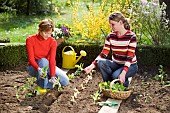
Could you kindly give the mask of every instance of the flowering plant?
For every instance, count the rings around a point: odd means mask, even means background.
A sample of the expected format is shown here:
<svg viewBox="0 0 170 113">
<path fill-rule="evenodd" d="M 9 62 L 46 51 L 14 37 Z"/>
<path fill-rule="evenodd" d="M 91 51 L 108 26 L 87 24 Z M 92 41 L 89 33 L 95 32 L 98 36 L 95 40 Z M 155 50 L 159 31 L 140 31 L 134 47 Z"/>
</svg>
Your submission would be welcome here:
<svg viewBox="0 0 170 113">
<path fill-rule="evenodd" d="M 56 39 L 60 38 L 64 38 L 68 39 L 71 35 L 69 31 L 69 28 L 66 26 L 59 24 L 55 29 L 54 27 L 54 31 L 52 33 L 52 37 L 54 37 Z"/>
</svg>

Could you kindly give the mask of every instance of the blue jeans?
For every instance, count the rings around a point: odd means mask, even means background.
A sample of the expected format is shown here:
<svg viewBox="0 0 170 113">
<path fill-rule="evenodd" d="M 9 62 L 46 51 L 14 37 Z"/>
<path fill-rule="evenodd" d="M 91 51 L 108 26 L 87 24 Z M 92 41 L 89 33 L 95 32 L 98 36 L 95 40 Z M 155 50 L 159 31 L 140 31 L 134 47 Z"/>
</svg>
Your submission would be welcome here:
<svg viewBox="0 0 170 113">
<path fill-rule="evenodd" d="M 32 66 L 28 66 L 28 71 L 30 75 L 37 78 L 37 85 L 43 88 L 48 88 L 52 89 L 52 86 L 53 84 L 49 82 L 50 76 L 50 69 L 47 70 L 47 77 L 46 82 L 48 83 L 45 83 L 45 86 L 43 82 L 44 82 L 46 81 L 41 80 L 43 79 L 41 78 L 40 77 L 37 70 L 35 70 Z M 58 77 L 59 75 L 60 80 L 61 81 L 59 81 L 62 86 L 65 86 L 69 84 L 69 79 L 65 72 L 61 70 L 61 69 L 56 66 L 56 71 L 55 76 Z M 38 59 L 37 63 L 41 69 L 42 68 L 43 68 L 47 66 L 49 67 L 49 61 L 45 58 L 43 58 L 39 60 Z"/>
<path fill-rule="evenodd" d="M 98 60 L 97 63 L 97 67 L 101 73 L 102 75 L 103 81 L 111 81 L 115 79 L 119 79 L 118 78 L 122 71 L 124 67 L 124 64 L 117 64 L 116 62 L 106 59 L 100 59 L 102 60 Z M 133 64 L 131 64 L 129 68 L 127 73 L 126 73 L 124 85 L 126 87 L 128 87 L 129 83 L 128 78 L 131 77 L 132 77 L 137 73 L 138 67 L 137 63 Z"/>
</svg>

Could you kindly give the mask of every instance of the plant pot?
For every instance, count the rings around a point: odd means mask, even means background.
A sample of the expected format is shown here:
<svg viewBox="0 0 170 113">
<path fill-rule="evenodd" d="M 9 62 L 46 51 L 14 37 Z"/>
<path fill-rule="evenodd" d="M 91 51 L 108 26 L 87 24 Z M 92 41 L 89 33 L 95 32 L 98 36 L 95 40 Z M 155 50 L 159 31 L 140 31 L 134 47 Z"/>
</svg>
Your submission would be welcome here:
<svg viewBox="0 0 170 113">
<path fill-rule="evenodd" d="M 63 41 L 64 43 L 65 38 L 58 38 L 57 40 L 56 38 L 57 44 L 58 47 Z"/>
</svg>

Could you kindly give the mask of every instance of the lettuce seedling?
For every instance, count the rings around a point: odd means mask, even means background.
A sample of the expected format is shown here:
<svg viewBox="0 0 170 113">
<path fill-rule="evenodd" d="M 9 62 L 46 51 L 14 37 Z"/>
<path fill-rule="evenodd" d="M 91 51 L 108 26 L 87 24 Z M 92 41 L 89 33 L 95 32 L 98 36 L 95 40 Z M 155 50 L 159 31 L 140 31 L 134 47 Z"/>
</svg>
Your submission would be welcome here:
<svg viewBox="0 0 170 113">
<path fill-rule="evenodd" d="M 123 84 L 122 84 L 118 82 L 116 84 L 115 82 L 112 86 L 112 92 L 121 91 L 125 91 L 125 86 L 124 88 Z M 99 85 L 100 91 L 102 91 L 102 89 L 110 89 L 110 83 L 112 82 L 109 81 L 107 82 L 101 82 Z"/>
</svg>

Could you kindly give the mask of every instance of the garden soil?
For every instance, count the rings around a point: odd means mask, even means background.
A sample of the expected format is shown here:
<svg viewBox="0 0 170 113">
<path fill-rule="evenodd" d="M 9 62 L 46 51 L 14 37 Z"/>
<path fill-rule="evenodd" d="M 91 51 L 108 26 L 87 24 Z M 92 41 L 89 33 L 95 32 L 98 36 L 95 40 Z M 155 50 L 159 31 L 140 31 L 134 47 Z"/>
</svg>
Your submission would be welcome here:
<svg viewBox="0 0 170 113">
<path fill-rule="evenodd" d="M 69 85 L 65 87 L 60 91 L 57 90 L 57 86 L 54 90 L 48 90 L 45 94 L 37 95 L 33 95 L 30 97 L 25 98 L 25 94 L 20 95 L 18 100 L 16 97 L 17 87 L 15 89 L 14 86 L 18 86 L 18 88 L 22 86 L 27 83 L 27 78 L 31 77 L 27 73 L 26 66 L 21 66 L 21 67 L 5 70 L 1 70 L 0 75 L 0 113 L 97 113 L 102 108 L 96 103 L 98 102 L 107 100 L 107 98 L 101 94 L 100 99 L 95 103 L 92 95 L 99 90 L 98 84 L 102 81 L 101 75 L 97 70 L 92 76 L 88 76 L 83 73 L 71 80 Z M 123 100 L 119 109 L 118 113 L 170 113 L 170 87 L 161 85 L 160 81 L 155 80 L 154 77 L 158 72 L 158 67 L 140 67 L 139 71 L 133 79 L 129 87 L 134 89 L 129 98 L 125 100 Z M 72 70 L 67 73 L 73 73 L 76 70 Z M 167 68 L 164 72 L 169 73 Z M 35 87 L 35 83 L 34 85 L 31 87 Z"/>
</svg>

